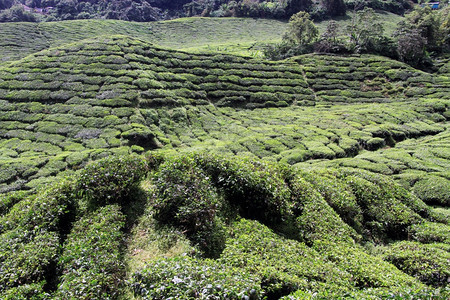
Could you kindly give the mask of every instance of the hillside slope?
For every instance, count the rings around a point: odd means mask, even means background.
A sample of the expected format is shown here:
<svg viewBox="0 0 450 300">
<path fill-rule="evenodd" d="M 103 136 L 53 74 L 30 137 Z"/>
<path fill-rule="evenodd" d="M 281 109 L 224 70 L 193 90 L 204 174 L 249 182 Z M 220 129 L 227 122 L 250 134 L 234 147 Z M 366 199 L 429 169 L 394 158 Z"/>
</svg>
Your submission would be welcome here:
<svg viewBox="0 0 450 300">
<path fill-rule="evenodd" d="M 60 46 L 70 42 L 74 42 L 89 38 L 94 38 L 99 36 L 121 34 L 137 38 L 163 46 L 178 49 L 202 50 L 206 51 L 210 50 L 240 53 L 250 55 L 258 50 L 262 44 L 279 41 L 286 27 L 286 22 L 274 20 L 237 18 L 186 18 L 168 21 L 144 23 L 109 20 L 81 20 L 41 23 L 3 23 L 0 27 L 0 62 L 19 59 L 36 52 L 52 47 Z"/>
<path fill-rule="evenodd" d="M 404 139 L 443 132 L 448 114 L 448 76 L 434 76 L 415 70 L 400 63 L 373 56 L 340 58 L 332 56 L 306 56 L 295 60 L 278 63 L 221 54 L 190 54 L 156 47 L 142 41 L 122 36 L 116 36 L 85 41 L 44 51 L 0 68 L 1 129 L 2 163 L 5 169 L 1 178 L 2 189 L 7 190 L 19 188 L 25 185 L 31 187 L 48 176 L 52 176 L 64 170 L 69 171 L 87 159 L 103 156 L 116 151 L 128 153 L 130 145 L 137 151 L 161 147 L 208 149 L 215 152 L 248 153 L 261 157 L 286 158 L 291 164 L 312 158 L 332 158 L 356 155 L 361 148 L 374 150 Z M 265 108 L 280 108 L 275 110 L 250 110 L 244 113 L 235 108 Z M 345 106 L 323 107 L 318 106 L 339 103 Z M 416 91 L 421 91 L 423 99 L 417 99 Z"/>
<path fill-rule="evenodd" d="M 17 61 L 2 63 L 0 72 L 0 298 L 11 299 L 107 299 L 225 298 L 230 299 L 321 299 L 325 298 L 374 299 L 387 298 L 448 299 L 449 268 L 449 127 L 449 74 L 430 75 L 395 61 L 375 56 L 304 55 L 280 63 L 220 53 L 191 53 L 168 49 L 131 37 L 116 35 L 83 40 L 38 52 Z"/>
<path fill-rule="evenodd" d="M 192 18 L 184 18 L 167 21 L 151 22 L 130 22 L 114 20 L 76 20 L 56 22 L 32 23 L 3 23 L 0 27 L 0 63 L 22 58 L 30 54 L 46 49 L 89 38 L 93 38 L 104 35 L 122 34 L 133 37 L 165 47 L 182 50 L 197 51 L 212 51 L 239 54 L 249 56 L 261 56 L 263 47 L 267 44 L 279 42 L 286 29 L 287 22 L 278 20 L 245 18 L 206 18 L 194 17 Z M 383 12 L 378 12 L 377 17 L 384 27 L 386 35 L 390 36 L 402 17 L 391 13 Z M 351 19 L 350 15 L 336 19 L 342 28 L 348 25 Z M 316 23 L 321 33 L 325 30 L 329 20 Z"/>
</svg>

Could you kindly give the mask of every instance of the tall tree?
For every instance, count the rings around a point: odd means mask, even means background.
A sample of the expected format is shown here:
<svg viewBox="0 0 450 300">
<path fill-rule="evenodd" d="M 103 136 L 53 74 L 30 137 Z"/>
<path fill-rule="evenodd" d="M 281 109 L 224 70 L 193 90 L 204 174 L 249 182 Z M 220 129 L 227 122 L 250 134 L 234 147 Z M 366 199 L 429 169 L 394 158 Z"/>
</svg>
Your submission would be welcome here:
<svg viewBox="0 0 450 300">
<path fill-rule="evenodd" d="M 369 8 L 365 8 L 360 11 L 354 12 L 350 25 L 347 26 L 346 30 L 349 37 L 349 43 L 352 48 L 354 52 L 358 53 L 365 52 L 372 46 L 377 44 L 382 37 L 384 30 L 382 25 L 378 18 L 373 9 Z"/>
<path fill-rule="evenodd" d="M 308 45 L 312 43 L 317 39 L 318 35 L 318 30 L 310 18 L 310 16 L 307 12 L 301 11 L 292 16 L 289 21 L 287 30 L 283 37 L 283 40 L 289 43 L 304 46 Z"/>
</svg>

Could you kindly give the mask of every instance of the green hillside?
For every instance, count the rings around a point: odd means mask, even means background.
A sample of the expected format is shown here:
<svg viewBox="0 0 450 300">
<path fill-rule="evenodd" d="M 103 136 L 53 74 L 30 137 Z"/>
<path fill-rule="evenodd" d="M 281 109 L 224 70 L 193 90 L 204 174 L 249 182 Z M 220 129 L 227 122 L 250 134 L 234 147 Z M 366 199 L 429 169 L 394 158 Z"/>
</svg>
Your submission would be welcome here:
<svg viewBox="0 0 450 300">
<path fill-rule="evenodd" d="M 286 21 L 267 19 L 235 18 L 197 18 L 185 18 L 168 21 L 150 22 L 129 22 L 114 20 L 77 20 L 57 22 L 31 23 L 3 23 L 0 27 L 0 62 L 15 60 L 44 49 L 99 36 L 120 34 L 138 38 L 165 47 L 182 50 L 197 51 L 212 51 L 239 54 L 250 56 L 262 56 L 261 51 L 266 43 L 279 42 L 286 28 Z M 403 17 L 387 12 L 377 14 L 386 29 L 386 35 L 391 35 L 396 25 Z M 337 19 L 343 27 L 349 24 L 350 16 Z M 325 30 L 328 21 L 316 23 L 321 31 Z"/>
<path fill-rule="evenodd" d="M 14 60 L 44 49 L 99 36 L 121 34 L 137 38 L 163 46 L 176 49 L 212 51 L 220 51 L 245 54 L 249 55 L 256 54 L 263 44 L 280 40 L 286 26 L 286 22 L 274 20 L 239 18 L 186 18 L 167 21 L 145 23 L 139 22 L 129 22 L 113 20 L 78 20 L 58 22 L 32 23 L 3 23 L 0 27 L 0 61 Z"/>
<path fill-rule="evenodd" d="M 87 30 L 66 26 L 70 23 L 14 24 L 36 34 L 36 43 L 18 39 L 9 58 L 0 65 L 0 283 L 1 299 L 331 299 L 448 299 L 449 266 L 449 196 L 449 79 L 445 64 L 437 75 L 423 72 L 396 61 L 373 55 L 338 56 L 309 54 L 278 62 L 215 52 L 184 52 L 153 44 L 143 24 L 108 21 L 72 21 Z M 165 44 L 177 48 L 202 48 L 209 38 L 186 47 Z M 176 21 L 165 23 L 164 37 Z M 184 25 L 205 19 L 179 20 Z M 239 35 L 231 35 L 227 43 L 235 43 Z M 63 30 L 73 30 L 73 34 L 62 35 Z M 22 48 L 25 54 L 13 54 Z"/>
</svg>

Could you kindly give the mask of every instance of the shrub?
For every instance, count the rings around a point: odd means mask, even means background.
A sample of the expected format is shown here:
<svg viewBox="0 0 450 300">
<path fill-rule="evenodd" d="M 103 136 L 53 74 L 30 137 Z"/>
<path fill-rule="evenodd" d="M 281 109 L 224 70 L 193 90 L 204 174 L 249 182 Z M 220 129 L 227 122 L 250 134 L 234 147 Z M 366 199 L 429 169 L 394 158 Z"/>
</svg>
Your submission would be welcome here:
<svg viewBox="0 0 450 300">
<path fill-rule="evenodd" d="M 74 194 L 72 181 L 64 181 L 45 190 L 34 196 L 27 197 L 18 203 L 6 214 L 0 217 L 0 292 L 23 285 L 45 282 L 52 284 L 51 280 L 55 278 L 55 268 L 59 250 L 60 237 L 68 231 L 74 218 L 75 212 Z"/>
<path fill-rule="evenodd" d="M 134 190 L 139 182 L 147 172 L 147 166 L 145 161 L 141 157 L 129 155 L 129 156 L 108 157 L 88 164 L 78 175 L 76 183 L 76 187 L 79 193 L 83 198 L 87 209 L 94 209 L 100 206 L 113 203 L 126 204 L 130 199 Z"/>
<path fill-rule="evenodd" d="M 6 300 L 43 300 L 50 299 L 50 294 L 44 291 L 45 280 L 41 282 L 30 284 L 25 284 L 17 287 L 11 288 L 2 293 L 0 290 L 0 298 Z"/>
<path fill-rule="evenodd" d="M 262 292 L 260 286 L 260 281 L 258 277 L 242 270 L 216 261 L 207 259 L 203 260 L 199 259 L 195 259 L 187 257 L 179 257 L 155 260 L 148 264 L 141 270 L 133 274 L 131 285 L 135 295 L 147 299 L 169 299 L 171 298 L 182 299 L 260 299 Z"/>
<path fill-rule="evenodd" d="M 419 279 L 421 281 L 429 285 L 436 286 L 444 286 L 447 284 L 450 277 L 450 255 L 448 252 L 430 245 L 424 245 L 416 242 L 402 241 L 385 248 L 384 252 L 382 256 L 384 260 L 390 262 L 404 272 Z"/>
<path fill-rule="evenodd" d="M 116 298 L 118 296 L 124 274 L 124 268 L 121 257 L 122 235 L 121 229 L 123 228 L 125 219 L 120 211 L 120 207 L 116 205 L 107 205 L 83 217 L 75 223 L 71 232 L 68 236 L 64 245 L 64 249 L 59 261 L 62 271 L 61 282 L 56 293 L 58 298 L 97 299 Z"/>
<path fill-rule="evenodd" d="M 384 239 L 387 237 L 402 238 L 406 237 L 407 233 L 406 229 L 411 225 L 420 222 L 421 218 L 410 208 L 406 204 L 405 196 L 399 193 L 404 189 L 389 181 L 386 177 L 365 171 L 346 169 L 341 169 L 338 178 L 344 178 L 344 182 L 351 188 L 353 193 L 356 197 L 356 199 L 363 212 L 364 219 L 364 223 L 374 237 Z"/>
<path fill-rule="evenodd" d="M 388 287 L 393 289 L 406 286 L 414 289 L 425 287 L 413 278 L 403 273 L 391 264 L 383 261 L 381 258 L 375 257 L 365 253 L 359 248 L 343 243 L 321 240 L 315 242 L 313 248 L 329 260 L 335 263 L 337 267 L 351 274 L 353 278 L 353 283 L 356 287 L 363 288 L 369 288 Z"/>
<path fill-rule="evenodd" d="M 385 140 L 382 138 L 372 138 L 368 140 L 366 145 L 368 150 L 373 151 L 377 150 L 385 146 L 386 144 Z"/>
<path fill-rule="evenodd" d="M 450 205 L 450 184 L 449 180 L 441 177 L 435 176 L 428 176 L 421 180 L 416 183 L 415 184 L 412 189 L 415 194 L 425 202 L 429 204 L 434 204 L 434 203 L 446 206 Z"/>
<path fill-rule="evenodd" d="M 227 242 L 226 247 L 219 261 L 223 264 L 241 268 L 243 273 L 251 272 L 260 278 L 265 297 L 269 299 L 277 299 L 298 289 L 313 289 L 317 282 L 335 283 L 345 288 L 351 287 L 348 273 L 337 268 L 333 264 L 323 260 L 320 254 L 303 243 L 281 237 L 265 226 L 255 221 L 240 219 L 230 229 L 232 236 Z"/>
<path fill-rule="evenodd" d="M 358 204 L 354 195 L 350 187 L 341 180 L 335 177 L 332 171 L 318 171 L 314 172 L 302 172 L 301 176 L 311 183 L 327 202 L 339 215 L 342 219 L 344 221 L 356 230 L 357 232 L 362 233 L 363 227 L 363 213 L 361 208 Z"/>
<path fill-rule="evenodd" d="M 431 243 L 440 242 L 450 244 L 449 225 L 445 224 L 430 222 L 423 222 L 423 223 L 411 225 L 408 229 L 408 236 L 413 240 L 417 241 L 421 243 Z"/>
<path fill-rule="evenodd" d="M 220 198 L 216 190 L 207 174 L 196 166 L 193 160 L 185 155 L 180 157 L 169 159 L 161 165 L 154 177 L 154 181 L 157 188 L 155 199 L 155 219 L 164 224 L 170 224 L 182 229 L 192 241 L 199 246 L 206 256 L 218 256 L 223 249 L 224 239 L 224 234 L 221 228 L 221 224 L 218 218 L 218 214 L 224 203 Z"/>
<path fill-rule="evenodd" d="M 290 180 L 290 187 L 292 192 L 293 212 L 296 217 L 295 223 L 297 234 L 297 239 L 301 240 L 310 245 L 316 240 L 325 240 L 340 241 L 352 244 L 354 243 L 353 238 L 358 239 L 358 235 L 350 226 L 343 222 L 337 213 L 329 206 L 320 193 L 316 190 L 312 184 L 299 176 L 296 176 Z"/>
<path fill-rule="evenodd" d="M 290 192 L 281 176 L 281 169 L 274 165 L 266 162 L 258 161 L 254 161 L 244 158 L 240 159 L 236 158 L 230 159 L 211 155 L 197 154 L 194 157 L 198 164 L 210 177 L 212 181 L 224 194 L 225 198 L 232 206 L 237 207 L 241 216 L 258 220 L 269 225 L 281 223 L 289 214 L 289 208 L 288 201 L 290 196 Z"/>
</svg>

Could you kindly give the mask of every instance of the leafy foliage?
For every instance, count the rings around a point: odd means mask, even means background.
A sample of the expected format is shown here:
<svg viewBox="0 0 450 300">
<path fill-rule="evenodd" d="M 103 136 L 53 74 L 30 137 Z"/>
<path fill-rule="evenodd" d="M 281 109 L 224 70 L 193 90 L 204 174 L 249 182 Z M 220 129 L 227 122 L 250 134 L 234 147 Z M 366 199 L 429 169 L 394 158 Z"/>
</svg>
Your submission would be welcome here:
<svg viewBox="0 0 450 300">
<path fill-rule="evenodd" d="M 154 206 L 155 210 L 155 218 L 162 223 L 173 225 L 180 228 L 190 239 L 202 249 L 206 256 L 218 256 L 223 248 L 224 238 L 219 217 L 221 207 L 223 203 L 220 199 L 208 176 L 202 170 L 197 167 L 189 157 L 180 157 L 176 159 L 170 159 L 162 164 L 154 176 L 154 181 L 157 187 Z"/>
<path fill-rule="evenodd" d="M 181 257 L 170 259 L 162 259 L 153 261 L 147 265 L 141 270 L 133 274 L 131 285 L 135 295 L 142 297 L 144 299 L 156 299 L 179 298 L 194 299 L 198 298 L 237 299 L 259 299 L 262 293 L 259 278 L 248 272 L 244 272 L 240 269 L 225 265 L 217 261 L 208 259 L 204 260 L 187 257 Z"/>
<path fill-rule="evenodd" d="M 417 278 L 428 285 L 437 286 L 446 285 L 450 275 L 449 254 L 446 250 L 440 249 L 438 244 L 431 244 L 425 245 L 415 242 L 399 242 L 386 249 L 382 256 L 384 260 L 391 262 L 401 270 L 408 274 Z"/>
<path fill-rule="evenodd" d="M 145 161 L 141 158 L 137 156 L 126 156 L 122 157 L 109 157 L 92 163 L 86 166 L 80 173 L 76 183 L 76 187 L 80 194 L 86 202 L 87 208 L 91 210 L 106 204 L 111 204 L 115 203 L 124 204 L 128 202 L 136 185 L 143 177 L 147 171 Z"/>
<path fill-rule="evenodd" d="M 121 229 L 123 228 L 125 219 L 120 210 L 120 206 L 114 205 L 107 205 L 91 213 L 84 216 L 74 224 L 71 233 L 69 234 L 65 243 L 63 252 L 58 262 L 62 270 L 61 281 L 56 292 L 56 297 L 63 298 L 96 299 L 114 298 L 119 294 L 124 274 L 124 268 L 121 261 L 122 234 Z"/>
</svg>

